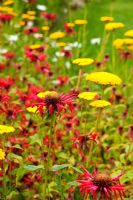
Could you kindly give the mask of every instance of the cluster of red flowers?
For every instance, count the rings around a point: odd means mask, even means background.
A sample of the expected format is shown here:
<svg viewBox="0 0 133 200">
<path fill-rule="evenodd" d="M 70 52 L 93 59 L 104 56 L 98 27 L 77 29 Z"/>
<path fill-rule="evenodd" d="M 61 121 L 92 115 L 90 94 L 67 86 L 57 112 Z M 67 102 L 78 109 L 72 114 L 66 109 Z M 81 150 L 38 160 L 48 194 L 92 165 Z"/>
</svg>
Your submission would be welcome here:
<svg viewBox="0 0 133 200">
<path fill-rule="evenodd" d="M 0 13 L 0 20 L 3 24 L 4 23 L 8 22 L 12 20 L 14 16 L 10 14 L 2 13 Z"/>
</svg>

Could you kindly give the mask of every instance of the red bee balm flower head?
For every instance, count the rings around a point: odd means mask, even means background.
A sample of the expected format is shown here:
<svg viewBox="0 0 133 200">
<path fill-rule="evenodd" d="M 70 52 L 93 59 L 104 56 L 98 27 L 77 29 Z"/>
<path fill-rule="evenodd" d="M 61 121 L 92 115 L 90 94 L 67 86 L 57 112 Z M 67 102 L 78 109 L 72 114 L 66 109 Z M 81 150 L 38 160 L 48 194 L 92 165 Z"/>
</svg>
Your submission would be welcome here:
<svg viewBox="0 0 133 200">
<path fill-rule="evenodd" d="M 73 110 L 72 102 L 74 97 L 75 98 L 77 95 L 76 93 L 72 93 L 67 95 L 61 94 L 60 96 L 57 92 L 53 91 L 46 91 L 48 92 L 43 92 L 38 94 L 38 98 L 39 97 L 41 98 L 41 102 L 37 104 L 38 108 L 38 111 L 39 109 L 41 116 L 43 112 L 43 107 L 46 107 L 46 110 L 47 108 L 51 116 L 54 112 L 58 112 L 56 113 L 63 111 L 61 110 L 65 110 L 65 107 L 63 106 L 68 105 L 71 111 L 72 110 Z"/>
<path fill-rule="evenodd" d="M 120 180 L 119 180 L 122 175 L 122 174 L 116 176 L 112 178 L 109 173 L 99 173 L 95 172 L 94 174 L 90 174 L 83 166 L 81 166 L 84 172 L 80 177 L 84 179 L 76 181 L 80 183 L 80 190 L 83 195 L 87 197 L 89 196 L 87 195 L 92 195 L 94 200 L 106 200 L 104 199 L 110 200 L 114 199 L 118 200 L 120 196 L 121 200 L 122 200 L 124 195 L 124 190 L 125 190 L 124 186 L 125 186 L 124 184 L 120 184 Z"/>
</svg>

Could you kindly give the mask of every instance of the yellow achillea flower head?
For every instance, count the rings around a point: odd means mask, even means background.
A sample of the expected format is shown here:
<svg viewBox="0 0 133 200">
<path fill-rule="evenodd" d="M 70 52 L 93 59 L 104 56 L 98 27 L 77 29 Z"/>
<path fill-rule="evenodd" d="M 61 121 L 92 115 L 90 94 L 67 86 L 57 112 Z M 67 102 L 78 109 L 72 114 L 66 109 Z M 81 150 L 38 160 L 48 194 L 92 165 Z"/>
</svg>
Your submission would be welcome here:
<svg viewBox="0 0 133 200">
<path fill-rule="evenodd" d="M 105 30 L 109 31 L 119 29 L 124 27 L 124 24 L 120 22 L 109 22 L 111 23 L 107 23 L 105 26 Z"/>
<path fill-rule="evenodd" d="M 89 21 L 85 20 L 78 19 L 73 22 L 77 25 L 84 25 L 88 23 L 88 22 Z"/>
<path fill-rule="evenodd" d="M 43 98 L 44 98 L 48 95 L 57 95 L 58 93 L 54 91 L 48 91 L 44 92 L 41 92 L 37 94 L 38 97 Z"/>
<path fill-rule="evenodd" d="M 133 45 L 129 45 L 127 48 L 132 51 L 133 51 Z"/>
<path fill-rule="evenodd" d="M 5 153 L 0 147 L 0 160 L 4 160 L 5 158 Z"/>
<path fill-rule="evenodd" d="M 133 37 L 133 29 L 130 30 L 126 31 L 128 32 L 125 32 L 124 36 L 129 37 Z"/>
<path fill-rule="evenodd" d="M 27 111 L 32 113 L 36 113 L 38 107 L 36 106 L 32 107 L 29 107 L 26 109 Z"/>
<path fill-rule="evenodd" d="M 8 0 L 4 2 L 3 5 L 10 5 L 14 3 L 13 0 Z"/>
<path fill-rule="evenodd" d="M 35 50 L 33 49 L 38 49 L 42 46 L 39 44 L 34 44 L 36 45 L 32 45 L 31 44 L 30 49 Z"/>
<path fill-rule="evenodd" d="M 56 32 L 52 33 L 49 35 L 50 39 L 59 39 L 65 37 L 65 33 L 63 32 Z"/>
<path fill-rule="evenodd" d="M 43 31 L 47 31 L 51 28 L 48 26 L 43 26 L 42 29 Z"/>
<path fill-rule="evenodd" d="M 113 41 L 113 46 L 117 49 L 122 49 L 123 47 L 124 42 L 123 39 L 117 39 Z"/>
<path fill-rule="evenodd" d="M 78 96 L 80 99 L 91 100 L 96 99 L 94 98 L 98 95 L 97 94 L 96 92 L 83 92 L 78 95 Z"/>
<path fill-rule="evenodd" d="M 111 105 L 111 103 L 107 101 L 103 100 L 97 100 L 92 102 L 91 101 L 90 106 L 97 108 L 103 108 Z"/>
<path fill-rule="evenodd" d="M 89 58 L 80 58 L 73 60 L 73 62 L 71 63 L 76 64 L 80 66 L 84 66 L 92 64 L 94 61 L 93 59 Z"/>
<path fill-rule="evenodd" d="M 0 125 L 0 134 L 14 132 L 15 131 L 14 127 L 10 126 L 2 125 Z"/>
<path fill-rule="evenodd" d="M 76 24 L 68 22 L 67 25 L 67 26 L 72 27 L 76 26 L 74 25 Z"/>
<path fill-rule="evenodd" d="M 25 19 L 34 20 L 36 17 L 34 15 L 24 14 L 23 13 L 22 18 Z"/>
<path fill-rule="evenodd" d="M 95 72 L 87 75 L 86 80 L 88 80 L 95 83 L 102 85 L 112 85 L 112 86 L 116 85 L 120 85 L 122 81 L 118 76 L 111 73 L 105 72 Z"/>
<path fill-rule="evenodd" d="M 13 12 L 13 8 L 4 6 L 0 6 L 0 11 L 3 11 L 8 13 Z"/>
<path fill-rule="evenodd" d="M 124 44 L 128 45 L 132 45 L 133 43 L 133 39 L 131 38 L 124 38 L 123 41 Z"/>
<path fill-rule="evenodd" d="M 106 22 L 113 21 L 115 19 L 113 17 L 107 16 L 102 16 L 100 19 L 101 21 Z"/>
<path fill-rule="evenodd" d="M 35 15 L 37 13 L 34 11 L 28 11 L 27 14 L 30 15 Z"/>
<path fill-rule="evenodd" d="M 63 47 L 67 45 L 65 42 L 58 42 L 57 45 L 59 47 Z"/>
</svg>

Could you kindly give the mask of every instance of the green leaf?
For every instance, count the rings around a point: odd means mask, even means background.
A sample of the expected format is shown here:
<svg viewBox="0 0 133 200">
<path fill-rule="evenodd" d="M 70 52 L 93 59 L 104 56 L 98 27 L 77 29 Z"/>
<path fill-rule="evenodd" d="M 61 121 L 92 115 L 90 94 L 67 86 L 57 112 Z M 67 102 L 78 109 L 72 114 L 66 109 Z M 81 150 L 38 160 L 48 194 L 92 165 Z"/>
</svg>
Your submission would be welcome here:
<svg viewBox="0 0 133 200">
<path fill-rule="evenodd" d="M 36 143 L 40 145 L 41 147 L 41 137 L 40 139 L 38 134 L 34 134 L 36 135 L 30 136 L 30 144 L 35 144 Z"/>
<path fill-rule="evenodd" d="M 70 167 L 79 173 L 84 173 L 82 171 L 75 167 L 72 166 Z"/>
<path fill-rule="evenodd" d="M 51 171 L 56 171 L 72 166 L 69 164 L 63 164 L 61 165 L 54 165 L 51 169 Z"/>
<path fill-rule="evenodd" d="M 67 185 L 68 189 L 70 186 L 78 186 L 80 184 L 74 181 L 70 181 L 72 182 L 68 182 Z"/>
<path fill-rule="evenodd" d="M 59 190 L 60 195 L 61 199 L 62 200 L 64 199 L 63 195 L 64 191 L 64 188 L 63 188 L 61 180 L 62 180 L 60 175 L 57 175 L 55 179 L 57 187 Z"/>
<path fill-rule="evenodd" d="M 24 166 L 24 169 L 28 171 L 33 171 L 41 169 L 44 169 L 44 166 L 42 165 L 37 165 L 39 166 L 33 165 L 28 165 Z"/>
<path fill-rule="evenodd" d="M 9 153 L 7 157 L 8 157 L 8 159 L 13 161 L 17 163 L 22 161 L 23 158 L 22 157 L 17 155 L 13 153 Z"/>
</svg>

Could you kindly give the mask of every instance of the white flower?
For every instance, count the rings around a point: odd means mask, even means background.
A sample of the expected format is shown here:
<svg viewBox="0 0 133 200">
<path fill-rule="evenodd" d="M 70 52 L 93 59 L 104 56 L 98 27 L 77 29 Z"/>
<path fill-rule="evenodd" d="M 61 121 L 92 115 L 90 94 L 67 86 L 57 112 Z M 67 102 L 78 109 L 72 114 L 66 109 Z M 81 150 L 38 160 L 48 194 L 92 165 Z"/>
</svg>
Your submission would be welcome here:
<svg viewBox="0 0 133 200">
<path fill-rule="evenodd" d="M 101 40 L 101 38 L 92 38 L 90 42 L 92 45 L 99 44 L 100 44 Z"/>
<path fill-rule="evenodd" d="M 48 8 L 44 5 L 37 5 L 37 9 L 42 11 L 46 11 L 47 9 Z"/>
<path fill-rule="evenodd" d="M 57 85 L 61 82 L 58 80 L 54 80 L 51 82 L 55 85 Z"/>
<path fill-rule="evenodd" d="M 61 52 L 57 52 L 54 54 L 58 57 L 63 57 L 64 55 L 65 54 Z"/>
<path fill-rule="evenodd" d="M 29 28 L 33 26 L 33 21 L 28 21 L 27 26 Z"/>
<path fill-rule="evenodd" d="M 70 69 L 71 66 L 69 61 L 68 60 L 65 64 L 66 68 L 69 69 Z"/>
<path fill-rule="evenodd" d="M 82 44 L 77 41 L 73 43 L 70 43 L 70 46 L 74 48 L 81 48 L 82 46 Z"/>
<path fill-rule="evenodd" d="M 65 45 L 64 50 L 71 50 L 73 48 L 70 46 L 66 46 Z"/>
<path fill-rule="evenodd" d="M 55 56 L 52 60 L 52 62 L 57 62 L 58 60 Z"/>
<path fill-rule="evenodd" d="M 18 39 L 18 35 L 9 35 L 8 37 L 8 41 L 13 42 L 17 41 Z"/>
<path fill-rule="evenodd" d="M 1 54 L 3 54 L 7 52 L 8 52 L 8 50 L 4 48 L 1 48 L 0 51 Z"/>
<path fill-rule="evenodd" d="M 34 37 L 38 39 L 39 38 L 43 38 L 43 34 L 38 33 L 34 33 Z"/>
</svg>

